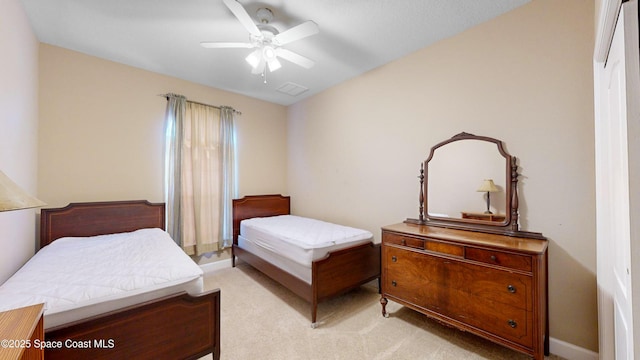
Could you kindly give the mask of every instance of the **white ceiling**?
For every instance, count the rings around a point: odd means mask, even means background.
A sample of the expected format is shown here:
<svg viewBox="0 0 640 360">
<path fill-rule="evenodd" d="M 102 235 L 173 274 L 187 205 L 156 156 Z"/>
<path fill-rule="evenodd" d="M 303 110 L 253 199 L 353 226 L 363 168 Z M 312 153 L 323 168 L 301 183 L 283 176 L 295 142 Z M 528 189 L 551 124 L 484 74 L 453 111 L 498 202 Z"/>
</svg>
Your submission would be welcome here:
<svg viewBox="0 0 640 360">
<path fill-rule="evenodd" d="M 281 32 L 307 20 L 313 20 L 319 25 L 320 33 L 284 46 L 315 61 L 316 65 L 308 70 L 283 60 L 281 69 L 267 75 L 267 83 L 264 85 L 261 75 L 251 75 L 251 69 L 244 59 L 252 49 L 205 49 L 198 44 L 202 41 L 249 42 L 248 33 L 221 0 L 21 0 L 24 6 L 37 37 L 42 42 L 140 68 L 284 105 L 289 105 L 344 81 L 481 23 L 524 4 L 531 0 L 256 0 L 239 0 L 254 20 L 256 9 L 263 7 L 271 8 L 275 16 L 271 24 Z M 276 89 L 290 82 L 310 89 L 297 96 L 283 94 Z"/>
</svg>

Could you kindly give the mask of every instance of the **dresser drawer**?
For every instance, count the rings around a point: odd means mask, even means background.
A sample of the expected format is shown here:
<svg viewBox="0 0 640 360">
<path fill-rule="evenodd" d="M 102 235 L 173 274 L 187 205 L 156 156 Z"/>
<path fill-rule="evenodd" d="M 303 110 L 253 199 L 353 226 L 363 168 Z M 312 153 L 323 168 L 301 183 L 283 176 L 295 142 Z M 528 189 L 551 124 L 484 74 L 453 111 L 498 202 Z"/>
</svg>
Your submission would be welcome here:
<svg viewBox="0 0 640 360">
<path fill-rule="evenodd" d="M 457 256 L 462 257 L 464 253 L 464 247 L 459 245 L 455 245 L 431 240 L 426 240 L 425 245 L 425 249 L 429 251 L 445 254 Z"/>
<path fill-rule="evenodd" d="M 391 233 L 384 233 L 383 236 L 383 243 L 399 245 L 419 249 L 424 249 L 424 239 L 418 239 L 410 237 L 403 236 Z"/>
<path fill-rule="evenodd" d="M 461 293 L 465 293 L 482 301 L 487 304 L 503 304 L 526 310 L 532 310 L 532 277 L 525 275 L 451 259 L 437 257 L 392 247 L 383 247 L 383 260 L 386 284 L 382 285 L 391 292 L 396 291 L 407 291 L 403 296 L 414 296 L 425 300 L 421 306 L 439 300 L 433 297 L 453 289 Z M 449 296 L 441 296 L 447 300 Z"/>
<path fill-rule="evenodd" d="M 452 244 L 430 239 L 430 238 L 421 239 L 399 235 L 397 234 L 384 232 L 383 235 L 383 243 L 405 246 L 417 249 L 440 253 L 450 255 L 462 257 L 464 253 L 464 246 Z"/>
<path fill-rule="evenodd" d="M 455 304 L 457 312 L 453 317 L 470 325 L 530 348 L 533 344 L 533 313 L 525 310 L 503 305 L 498 307 L 488 306 L 486 303 L 474 301 L 473 297 L 463 306 L 459 303 Z"/>
<path fill-rule="evenodd" d="M 471 260 L 477 261 L 489 264 L 496 265 L 519 270 L 528 271 L 528 272 L 532 271 L 532 260 L 531 256 L 514 254 L 491 250 L 487 250 L 468 247 L 465 251 L 465 258 Z"/>
</svg>

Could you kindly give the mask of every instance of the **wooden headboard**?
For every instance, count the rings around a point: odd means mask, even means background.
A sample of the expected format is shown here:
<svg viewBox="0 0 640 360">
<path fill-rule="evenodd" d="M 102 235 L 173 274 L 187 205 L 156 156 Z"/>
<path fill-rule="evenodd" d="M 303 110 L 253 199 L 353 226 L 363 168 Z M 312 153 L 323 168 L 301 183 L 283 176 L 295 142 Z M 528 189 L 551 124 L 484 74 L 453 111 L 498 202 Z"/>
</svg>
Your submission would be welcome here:
<svg viewBox="0 0 640 360">
<path fill-rule="evenodd" d="M 274 195 L 255 195 L 253 196 L 246 196 L 240 199 L 233 199 L 232 205 L 233 217 L 233 243 L 237 245 L 237 240 L 240 229 L 240 223 L 242 220 L 256 217 L 262 217 L 282 215 L 286 215 L 290 214 L 290 196 Z"/>
<path fill-rule="evenodd" d="M 165 228 L 165 203 L 153 203 L 143 200 L 123 201 L 100 202 L 72 203 L 62 208 L 56 208 L 42 209 L 40 219 L 40 249 L 59 238 L 69 236 L 79 237 L 100 235 L 133 231 L 144 228 Z"/>
</svg>

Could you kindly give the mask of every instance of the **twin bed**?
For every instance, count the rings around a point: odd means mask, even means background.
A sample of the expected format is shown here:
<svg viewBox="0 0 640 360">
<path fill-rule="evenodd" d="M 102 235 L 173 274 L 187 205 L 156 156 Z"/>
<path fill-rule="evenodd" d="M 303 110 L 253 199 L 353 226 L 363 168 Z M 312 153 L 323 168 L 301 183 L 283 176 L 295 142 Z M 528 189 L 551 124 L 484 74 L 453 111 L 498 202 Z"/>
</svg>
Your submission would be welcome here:
<svg viewBox="0 0 640 360">
<path fill-rule="evenodd" d="M 234 268 L 236 258 L 244 261 L 278 282 L 311 304 L 311 327 L 317 327 L 317 311 L 318 303 L 344 293 L 370 281 L 380 278 L 380 245 L 373 243 L 372 233 L 366 231 L 306 218 L 301 218 L 290 215 L 290 197 L 278 195 L 258 195 L 233 200 L 233 239 L 232 256 Z"/>
<path fill-rule="evenodd" d="M 63 208 L 42 209 L 40 220 L 40 251 L 0 287 L 0 311 L 41 303 L 45 304 L 45 344 L 67 343 L 67 339 L 92 346 L 77 348 L 64 345 L 60 348 L 45 348 L 45 358 L 50 359 L 197 359 L 211 352 L 214 360 L 220 358 L 220 289 L 203 293 L 203 272 L 173 241 L 165 231 L 165 206 L 144 201 L 73 203 Z M 372 234 L 366 231 L 290 215 L 290 199 L 280 195 L 246 196 L 233 201 L 233 236 L 232 258 L 234 267 L 236 258 L 246 262 L 280 283 L 310 303 L 312 328 L 317 325 L 317 308 L 319 303 L 380 277 L 380 245 L 373 243 Z"/>
<path fill-rule="evenodd" d="M 40 251 L 15 274 L 0 287 L 0 311 L 38 303 L 45 303 L 45 344 L 62 344 L 61 348 L 45 348 L 45 358 L 50 359 L 196 359 L 210 353 L 218 360 L 220 352 L 220 291 L 203 292 L 202 270 L 178 247 L 164 230 L 165 223 L 165 204 L 151 204 L 145 201 L 122 201 L 72 204 L 63 208 L 41 210 Z M 66 344 L 88 344 L 82 348 L 75 348 Z"/>
</svg>

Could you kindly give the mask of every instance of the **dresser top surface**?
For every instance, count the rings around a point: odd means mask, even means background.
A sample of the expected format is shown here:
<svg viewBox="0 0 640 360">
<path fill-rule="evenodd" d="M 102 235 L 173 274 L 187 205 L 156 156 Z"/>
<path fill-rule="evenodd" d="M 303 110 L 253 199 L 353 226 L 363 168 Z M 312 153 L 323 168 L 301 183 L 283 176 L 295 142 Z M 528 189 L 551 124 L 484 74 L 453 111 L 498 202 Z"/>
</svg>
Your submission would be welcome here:
<svg viewBox="0 0 640 360">
<path fill-rule="evenodd" d="M 548 245 L 548 241 L 544 240 L 485 233 L 466 230 L 459 230 L 425 225 L 421 225 L 406 223 L 399 223 L 382 227 L 382 230 L 416 236 L 432 238 L 445 241 L 451 241 L 465 244 L 497 248 L 507 250 L 537 254 L 541 254 L 545 252 Z"/>
<path fill-rule="evenodd" d="M 43 313 L 43 304 L 39 304 L 2 312 L 0 312 L 0 339 L 7 340 L 15 340 L 20 343 L 14 345 L 0 348 L 0 359 L 9 359 L 18 358 L 26 348 L 26 341 L 29 341 Z"/>
</svg>

